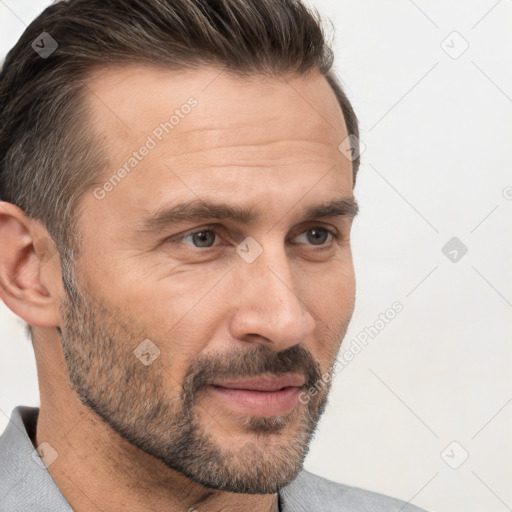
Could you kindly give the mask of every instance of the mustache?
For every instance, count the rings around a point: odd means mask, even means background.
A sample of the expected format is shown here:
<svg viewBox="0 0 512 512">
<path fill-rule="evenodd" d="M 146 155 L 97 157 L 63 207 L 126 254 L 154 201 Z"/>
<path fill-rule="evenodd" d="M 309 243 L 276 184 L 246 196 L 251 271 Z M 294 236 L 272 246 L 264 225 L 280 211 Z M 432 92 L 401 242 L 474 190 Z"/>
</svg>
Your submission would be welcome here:
<svg viewBox="0 0 512 512">
<path fill-rule="evenodd" d="M 280 352 L 276 352 L 262 345 L 253 345 L 247 348 L 237 348 L 225 353 L 212 354 L 200 356 L 190 364 L 182 383 L 182 392 L 185 403 L 194 403 L 195 399 L 199 393 L 219 379 L 232 380 L 258 376 L 268 373 L 278 375 L 290 373 L 299 374 L 305 378 L 304 388 L 308 389 L 321 379 L 321 369 L 319 363 L 314 360 L 310 352 L 300 344 L 296 344 Z"/>
</svg>

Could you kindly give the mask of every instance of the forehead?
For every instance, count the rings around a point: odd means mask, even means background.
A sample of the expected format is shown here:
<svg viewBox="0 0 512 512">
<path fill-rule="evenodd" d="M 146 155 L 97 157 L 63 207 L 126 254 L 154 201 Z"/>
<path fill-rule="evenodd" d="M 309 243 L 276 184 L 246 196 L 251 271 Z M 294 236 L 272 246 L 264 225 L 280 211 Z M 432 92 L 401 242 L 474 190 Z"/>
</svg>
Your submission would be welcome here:
<svg viewBox="0 0 512 512">
<path fill-rule="evenodd" d="M 108 192 L 108 206 L 122 210 L 127 207 L 119 202 L 130 196 L 130 208 L 148 209 L 147 194 L 151 194 L 153 204 L 168 202 L 171 194 L 208 192 L 231 197 L 234 193 L 246 197 L 259 193 L 261 197 L 266 197 L 266 187 L 275 191 L 286 189 L 297 194 L 327 173 L 330 178 L 323 183 L 325 187 L 343 188 L 347 195 L 352 192 L 352 165 L 338 150 L 338 146 L 347 135 L 344 119 L 335 96 L 325 78 L 317 70 L 301 76 L 265 77 L 260 76 L 240 77 L 212 67 L 178 71 L 146 66 L 124 66 L 103 70 L 88 80 L 86 98 L 91 110 L 91 125 L 101 144 L 106 144 L 110 162 L 102 177 L 107 180 L 123 166 L 130 173 Z M 132 167 L 125 165 L 136 152 L 137 163 Z M 144 146 L 152 148 L 141 158 L 139 149 Z M 335 166 L 337 172 L 327 172 Z"/>
<path fill-rule="evenodd" d="M 163 141 L 169 146 L 185 142 L 192 149 L 199 145 L 203 147 L 221 131 L 225 146 L 252 137 L 256 144 L 268 140 L 290 140 L 298 136 L 308 140 L 336 146 L 346 131 L 343 115 L 332 90 L 324 77 L 314 70 L 303 76 L 286 76 L 271 78 L 257 75 L 245 77 L 235 76 L 215 67 L 204 67 L 194 70 L 170 70 L 147 66 L 132 65 L 109 68 L 95 73 L 87 83 L 86 101 L 91 105 L 92 123 L 95 130 L 108 137 L 109 142 L 124 143 L 136 142 L 141 135 L 150 134 L 160 123 L 168 121 L 174 112 L 182 110 L 190 98 L 197 100 L 197 107 L 184 123 L 182 117 L 172 130 L 172 140 Z"/>
<path fill-rule="evenodd" d="M 248 111 L 263 118 L 270 113 L 261 111 L 259 107 L 266 104 L 270 105 L 278 98 L 283 110 L 298 108 L 304 112 L 323 116 L 325 121 L 330 122 L 339 121 L 342 116 L 339 108 L 333 110 L 333 106 L 337 104 L 333 93 L 325 78 L 315 68 L 303 75 L 289 74 L 272 77 L 256 74 L 243 76 L 225 69 L 209 66 L 204 66 L 194 69 L 170 69 L 148 65 L 131 64 L 95 68 L 86 80 L 90 94 L 89 99 L 99 120 L 107 121 L 126 121 L 131 127 L 131 122 L 138 120 L 142 108 L 149 118 L 153 114 L 160 116 L 159 108 L 174 107 L 183 96 L 200 95 L 208 102 L 206 113 L 212 114 L 219 113 L 218 107 L 222 107 L 222 112 L 236 118 L 242 118 Z M 112 110 L 111 105 L 116 105 L 117 113 Z M 108 111 L 115 116 L 110 118 Z"/>
</svg>

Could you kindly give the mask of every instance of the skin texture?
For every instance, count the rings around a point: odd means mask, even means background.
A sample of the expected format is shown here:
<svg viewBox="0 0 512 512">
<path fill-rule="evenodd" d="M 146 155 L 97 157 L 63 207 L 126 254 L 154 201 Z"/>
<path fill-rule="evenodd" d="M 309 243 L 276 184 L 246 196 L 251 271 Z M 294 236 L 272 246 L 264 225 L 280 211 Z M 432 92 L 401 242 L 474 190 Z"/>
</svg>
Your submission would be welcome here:
<svg viewBox="0 0 512 512">
<path fill-rule="evenodd" d="M 237 412 L 210 394 L 208 386 L 216 379 L 293 373 L 304 377 L 307 389 L 331 369 L 354 309 L 355 283 L 350 244 L 351 215 L 303 220 L 302 209 L 341 197 L 353 198 L 352 166 L 337 147 L 348 136 L 342 113 L 325 79 L 316 70 L 304 76 L 237 78 L 212 67 L 180 72 L 133 65 L 104 70 L 90 78 L 86 100 L 91 108 L 91 127 L 108 149 L 110 163 L 103 177 L 107 181 L 169 116 L 193 95 L 197 103 L 147 155 L 100 199 L 90 191 L 81 199 L 79 227 L 83 245 L 67 296 L 60 261 L 43 226 L 9 203 L 0 203 L 0 239 L 6 248 L 0 255 L 0 282 L 4 303 L 34 328 L 41 406 L 34 446 L 47 441 L 59 455 L 47 469 L 74 510 L 276 511 L 277 490 L 292 480 L 300 470 L 313 432 L 326 404 L 329 384 L 285 415 L 248 416 Z M 206 219 L 165 226 L 152 233 L 140 231 L 141 220 L 164 205 L 201 198 L 260 210 L 260 219 L 250 224 L 229 219 Z M 262 253 L 249 264 L 235 250 L 249 236 L 260 245 Z M 147 366 L 133 354 L 142 341 L 148 339 L 160 352 Z M 339 240 L 330 235 L 310 236 L 313 228 L 337 231 Z M 191 236 L 214 225 L 218 233 Z"/>
</svg>

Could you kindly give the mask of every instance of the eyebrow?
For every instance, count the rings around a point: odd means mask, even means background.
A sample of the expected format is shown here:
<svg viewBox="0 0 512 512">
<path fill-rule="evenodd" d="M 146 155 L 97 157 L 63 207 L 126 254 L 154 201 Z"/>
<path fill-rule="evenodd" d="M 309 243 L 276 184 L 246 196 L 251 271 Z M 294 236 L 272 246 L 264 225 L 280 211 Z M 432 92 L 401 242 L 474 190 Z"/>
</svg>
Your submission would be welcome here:
<svg viewBox="0 0 512 512">
<path fill-rule="evenodd" d="M 136 224 L 137 231 L 144 234 L 152 234 L 180 223 L 195 222 L 211 219 L 229 219 L 249 225 L 255 224 L 262 218 L 262 211 L 254 208 L 245 208 L 235 204 L 220 203 L 204 199 L 195 199 L 190 201 L 177 203 L 169 207 L 163 207 L 145 217 Z M 359 212 L 359 206 L 354 197 L 341 197 L 316 205 L 305 208 L 301 215 L 303 221 L 317 218 L 346 216 L 353 219 Z"/>
</svg>

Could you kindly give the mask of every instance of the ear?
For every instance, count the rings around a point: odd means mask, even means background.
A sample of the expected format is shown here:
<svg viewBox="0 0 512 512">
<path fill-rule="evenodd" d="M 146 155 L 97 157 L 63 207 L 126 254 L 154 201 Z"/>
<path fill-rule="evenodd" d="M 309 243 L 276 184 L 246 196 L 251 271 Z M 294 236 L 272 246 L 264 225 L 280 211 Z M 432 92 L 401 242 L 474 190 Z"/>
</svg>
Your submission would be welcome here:
<svg viewBox="0 0 512 512">
<path fill-rule="evenodd" d="M 21 209 L 10 203 L 0 200 L 0 297 L 10 310 L 29 324 L 42 327 L 55 327 L 60 325 L 58 290 L 59 286 L 60 260 L 56 246 L 44 226 L 37 220 L 29 219 Z M 42 282 L 54 284 L 45 286 Z"/>
</svg>

